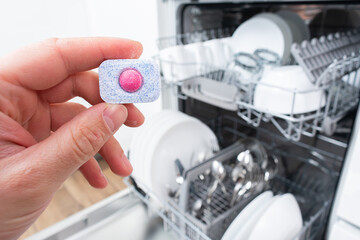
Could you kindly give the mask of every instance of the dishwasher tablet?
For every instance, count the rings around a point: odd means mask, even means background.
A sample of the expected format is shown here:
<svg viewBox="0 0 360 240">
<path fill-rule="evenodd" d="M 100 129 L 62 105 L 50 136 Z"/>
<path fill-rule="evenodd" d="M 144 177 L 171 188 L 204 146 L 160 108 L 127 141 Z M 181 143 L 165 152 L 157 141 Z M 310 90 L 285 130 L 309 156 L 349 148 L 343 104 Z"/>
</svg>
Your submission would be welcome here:
<svg viewBox="0 0 360 240">
<path fill-rule="evenodd" d="M 159 67 L 153 60 L 127 59 L 118 59 L 116 60 L 105 60 L 99 67 L 99 79 L 100 95 L 104 102 L 121 104 L 126 103 L 142 103 L 155 101 L 160 96 L 160 72 Z"/>
</svg>

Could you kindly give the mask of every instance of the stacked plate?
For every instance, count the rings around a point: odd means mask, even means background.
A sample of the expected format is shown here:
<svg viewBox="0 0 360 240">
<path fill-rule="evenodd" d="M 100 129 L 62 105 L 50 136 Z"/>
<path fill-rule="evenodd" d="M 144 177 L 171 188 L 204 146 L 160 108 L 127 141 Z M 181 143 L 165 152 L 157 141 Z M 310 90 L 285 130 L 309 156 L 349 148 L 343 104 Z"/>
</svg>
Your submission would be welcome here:
<svg viewBox="0 0 360 240">
<path fill-rule="evenodd" d="M 154 194 L 157 199 L 161 201 L 166 201 L 169 193 L 175 191 L 179 188 L 179 184 L 176 180 L 178 176 L 175 162 L 178 158 L 185 170 L 189 169 L 212 155 L 214 151 L 218 151 L 219 147 L 215 134 L 203 123 L 197 119 L 177 111 L 165 110 L 154 115 L 146 120 L 143 126 L 138 129 L 133 138 L 130 149 L 130 154 L 129 158 L 133 166 L 134 170 L 132 175 L 140 186 L 146 191 L 148 190 L 150 194 Z"/>
<path fill-rule="evenodd" d="M 254 16 L 240 25 L 233 34 L 231 42 L 231 45 L 235 53 L 240 52 L 252 53 L 258 49 L 266 49 L 278 54 L 281 58 L 283 63 L 287 63 L 289 59 L 291 46 L 293 42 L 300 42 L 309 38 L 309 31 L 303 20 L 295 13 L 287 11 L 281 11 L 276 14 L 270 13 L 262 13 Z"/>
<path fill-rule="evenodd" d="M 257 197 L 244 208 L 231 224 L 223 236 L 221 240 L 241 240 L 245 239 L 250 240 L 261 240 L 265 239 L 270 240 L 292 240 L 298 235 L 302 227 L 302 217 L 301 212 L 296 200 L 293 195 L 288 193 L 286 194 L 274 196 L 271 191 L 266 191 Z"/>
<path fill-rule="evenodd" d="M 309 40 L 310 38 L 310 31 L 308 27 L 304 21 L 299 15 L 294 12 L 285 10 L 282 10 L 275 13 L 279 16 L 285 20 L 289 26 L 291 30 L 293 38 L 293 42 L 298 43 L 300 43 L 305 40 Z"/>
</svg>

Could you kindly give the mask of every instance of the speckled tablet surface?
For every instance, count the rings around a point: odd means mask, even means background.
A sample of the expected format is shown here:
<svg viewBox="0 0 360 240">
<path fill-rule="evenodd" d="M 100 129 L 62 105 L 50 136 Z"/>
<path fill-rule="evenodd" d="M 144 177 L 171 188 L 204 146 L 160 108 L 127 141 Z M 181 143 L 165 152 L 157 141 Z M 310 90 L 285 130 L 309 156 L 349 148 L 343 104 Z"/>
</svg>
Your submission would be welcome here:
<svg viewBox="0 0 360 240">
<path fill-rule="evenodd" d="M 160 72 L 159 67 L 153 60 L 131 59 L 121 59 L 117 60 L 105 60 L 99 67 L 99 77 L 100 95 L 103 100 L 109 103 L 140 103 L 156 101 L 160 94 Z"/>
</svg>

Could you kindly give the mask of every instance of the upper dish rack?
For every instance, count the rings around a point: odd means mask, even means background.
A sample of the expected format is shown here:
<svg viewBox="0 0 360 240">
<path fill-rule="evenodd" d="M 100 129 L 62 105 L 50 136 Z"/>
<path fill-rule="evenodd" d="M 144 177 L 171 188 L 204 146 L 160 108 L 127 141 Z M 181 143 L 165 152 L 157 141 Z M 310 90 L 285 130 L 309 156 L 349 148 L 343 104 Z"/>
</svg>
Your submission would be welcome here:
<svg viewBox="0 0 360 240">
<path fill-rule="evenodd" d="M 300 44 L 293 44 L 291 51 L 293 57 L 314 84 L 314 88 L 304 91 L 288 89 L 264 83 L 259 80 L 262 73 L 255 79 L 250 79 L 244 85 L 239 80 L 241 73 L 225 67 L 220 67 L 202 63 L 194 62 L 181 63 L 162 59 L 161 54 L 155 57 L 159 60 L 162 70 L 167 72 L 163 76 L 163 82 L 167 85 L 172 86 L 177 96 L 181 99 L 194 98 L 228 110 L 237 111 L 238 115 L 248 123 L 256 127 L 260 126 L 261 122 L 270 122 L 278 129 L 280 133 L 288 139 L 299 141 L 302 135 L 313 137 L 319 131 L 331 135 L 336 131 L 336 124 L 351 110 L 357 106 L 359 98 L 360 78 L 358 70 L 360 66 L 360 33 L 357 29 L 350 32 L 333 34 L 309 41 L 305 41 Z M 213 39 L 230 37 L 232 29 L 216 29 L 178 35 L 174 37 L 164 38 L 158 40 L 159 49 L 163 49 L 173 46 L 205 41 Z M 254 103 L 254 94 L 259 85 L 272 91 L 287 94 L 289 101 L 287 105 L 290 110 L 285 113 L 281 113 L 262 108 Z M 320 96 L 319 106 L 309 112 L 296 112 L 294 108 L 300 99 L 312 94 Z M 179 76 L 179 72 L 183 72 L 189 69 L 193 69 L 192 73 L 186 76 Z"/>
<path fill-rule="evenodd" d="M 233 27 L 228 27 L 230 28 L 220 28 L 204 30 L 190 33 L 178 34 L 176 36 L 164 37 L 157 40 L 156 42 L 159 49 L 160 50 L 170 47 L 178 45 L 184 45 L 192 43 L 201 42 L 214 39 L 231 37 L 233 32 L 237 28 Z"/>
</svg>

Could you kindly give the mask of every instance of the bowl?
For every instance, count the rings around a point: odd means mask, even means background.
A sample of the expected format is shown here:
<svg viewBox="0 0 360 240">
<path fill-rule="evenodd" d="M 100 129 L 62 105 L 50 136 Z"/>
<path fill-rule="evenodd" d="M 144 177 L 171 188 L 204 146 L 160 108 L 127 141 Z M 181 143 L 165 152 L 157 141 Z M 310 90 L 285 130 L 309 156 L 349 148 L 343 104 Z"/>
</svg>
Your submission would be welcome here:
<svg viewBox="0 0 360 240">
<path fill-rule="evenodd" d="M 272 114 L 301 114 L 313 112 L 325 106 L 326 100 L 326 95 L 324 90 L 315 86 L 310 81 L 303 70 L 300 66 L 295 65 L 293 66 L 282 66 L 273 68 L 265 73 L 260 80 L 255 89 L 254 94 L 253 104 L 256 109 L 260 111 Z"/>
</svg>

